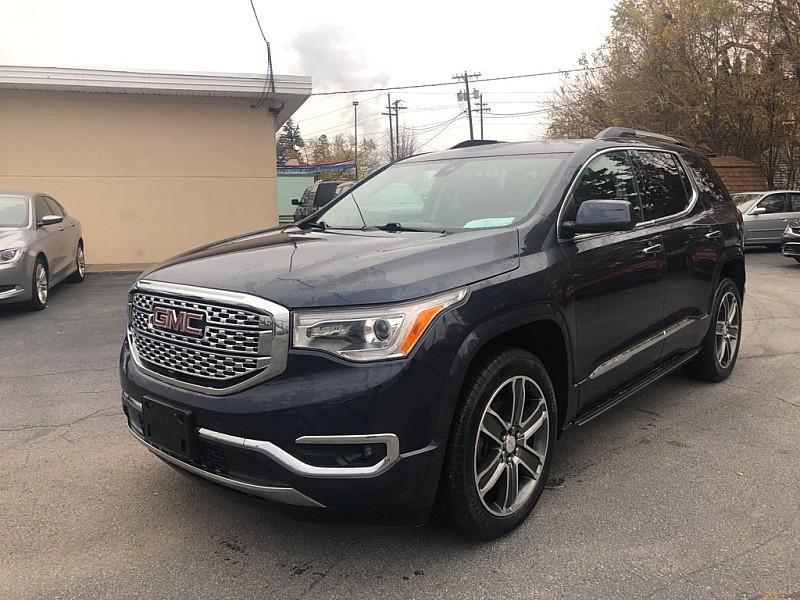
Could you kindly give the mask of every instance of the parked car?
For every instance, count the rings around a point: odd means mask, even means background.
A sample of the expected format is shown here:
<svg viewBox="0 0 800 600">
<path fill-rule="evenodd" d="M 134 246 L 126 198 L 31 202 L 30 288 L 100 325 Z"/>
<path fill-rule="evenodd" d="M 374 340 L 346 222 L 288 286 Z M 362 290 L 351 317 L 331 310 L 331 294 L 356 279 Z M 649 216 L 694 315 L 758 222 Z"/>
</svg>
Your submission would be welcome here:
<svg viewBox="0 0 800 600">
<path fill-rule="evenodd" d="M 50 288 L 65 279 L 74 282 L 84 281 L 85 274 L 84 245 L 80 222 L 66 211 L 60 203 L 50 196 L 40 193 L 0 191 L 0 304 L 24 302 L 34 311 L 45 308 Z"/>
<path fill-rule="evenodd" d="M 788 225 L 784 232 L 782 240 L 782 252 L 784 256 L 795 259 L 796 261 L 800 262 L 800 219 Z"/>
<path fill-rule="evenodd" d="M 404 159 L 368 177 L 303 223 L 211 245 L 164 262 L 143 275 L 130 290 L 130 322 L 120 361 L 124 409 L 131 434 L 164 461 L 206 479 L 255 496 L 304 507 L 337 509 L 364 515 L 399 514 L 423 521 L 435 502 L 463 534 L 487 541 L 511 530 L 526 518 L 542 493 L 561 432 L 586 423 L 681 366 L 700 380 L 726 380 L 736 364 L 740 341 L 745 269 L 742 217 L 706 157 L 671 138 L 614 127 L 589 140 L 460 144 L 452 149 Z"/>
<path fill-rule="evenodd" d="M 294 217 L 295 222 L 301 220 L 314 213 L 329 203 L 329 202 L 352 186 L 354 182 L 344 181 L 318 181 L 307 188 L 299 200 L 294 198 L 291 203 L 296 206 Z"/>
<path fill-rule="evenodd" d="M 779 248 L 782 243 L 782 236 L 788 224 L 793 221 L 800 219 L 800 191 L 781 190 L 766 192 L 755 192 L 735 194 L 733 199 L 743 214 L 745 227 L 745 245 L 750 246 L 767 246 L 773 248 Z"/>
</svg>

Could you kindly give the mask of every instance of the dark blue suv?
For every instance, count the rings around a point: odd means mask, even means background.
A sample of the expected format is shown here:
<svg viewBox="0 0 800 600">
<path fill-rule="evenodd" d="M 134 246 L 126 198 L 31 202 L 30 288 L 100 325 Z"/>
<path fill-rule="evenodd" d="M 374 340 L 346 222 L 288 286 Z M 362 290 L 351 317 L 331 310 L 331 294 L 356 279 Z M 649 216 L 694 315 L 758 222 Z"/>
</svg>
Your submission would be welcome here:
<svg viewBox="0 0 800 600">
<path fill-rule="evenodd" d="M 614 127 L 592 139 L 514 143 L 463 143 L 448 151 L 415 156 L 380 170 L 310 217 L 294 225 L 228 239 L 178 256 L 146 272 L 130 291 L 128 333 L 120 358 L 123 404 L 132 434 L 161 459 L 195 475 L 258 497 L 293 505 L 369 516 L 398 515 L 420 522 L 435 504 L 465 535 L 490 540 L 521 524 L 541 496 L 560 432 L 586 422 L 678 367 L 703 380 L 723 381 L 734 367 L 741 337 L 741 310 L 745 284 L 742 218 L 707 159 L 674 138 Z"/>
</svg>

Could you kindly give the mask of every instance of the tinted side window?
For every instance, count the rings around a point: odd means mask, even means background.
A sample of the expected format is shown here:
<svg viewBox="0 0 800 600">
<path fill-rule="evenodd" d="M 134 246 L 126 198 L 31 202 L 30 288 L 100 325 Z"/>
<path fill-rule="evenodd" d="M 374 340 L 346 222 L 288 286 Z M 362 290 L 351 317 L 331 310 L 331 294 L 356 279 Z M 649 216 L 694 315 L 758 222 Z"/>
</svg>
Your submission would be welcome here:
<svg viewBox="0 0 800 600">
<path fill-rule="evenodd" d="M 789 193 L 788 196 L 788 205 L 789 203 L 788 210 L 791 212 L 800 212 L 800 193 Z"/>
<path fill-rule="evenodd" d="M 51 214 L 51 209 L 47 203 L 44 197 L 40 196 L 36 197 L 34 205 L 36 222 L 38 223 L 45 216 Z"/>
<path fill-rule="evenodd" d="M 732 202 L 730 196 L 721 179 L 711 165 L 708 160 L 701 156 L 688 153 L 683 155 L 683 158 L 691 169 L 695 182 L 699 189 L 701 197 L 705 198 L 707 205 L 724 203 L 728 204 Z"/>
<path fill-rule="evenodd" d="M 766 214 L 773 214 L 786 212 L 786 194 L 773 194 L 764 198 L 758 203 L 758 207 L 766 209 Z"/>
<path fill-rule="evenodd" d="M 690 187 L 686 176 L 674 155 L 665 152 L 647 151 L 636 151 L 640 177 L 639 179 L 645 218 L 649 220 L 662 218 L 679 213 L 688 207 L 690 196 Z"/>
<path fill-rule="evenodd" d="M 307 188 L 302 195 L 300 201 L 300 205 L 303 206 L 307 206 L 310 195 L 313 188 L 313 186 Z"/>
<path fill-rule="evenodd" d="M 632 215 L 635 222 L 640 222 L 642 218 L 642 211 L 636 187 L 633 168 L 627 151 L 613 151 L 599 155 L 589 162 L 582 172 L 573 194 L 571 212 L 568 216 L 568 220 L 574 219 L 578 208 L 583 201 L 613 199 L 628 200 L 632 205 Z"/>
<path fill-rule="evenodd" d="M 45 198 L 47 205 L 50 209 L 49 214 L 63 217 L 64 213 L 60 205 L 54 199 L 47 197 L 49 198 Z"/>
<path fill-rule="evenodd" d="M 315 206 L 322 207 L 329 203 L 336 195 L 336 190 L 339 184 L 334 182 L 330 183 L 322 183 L 318 188 L 315 199 Z"/>
</svg>

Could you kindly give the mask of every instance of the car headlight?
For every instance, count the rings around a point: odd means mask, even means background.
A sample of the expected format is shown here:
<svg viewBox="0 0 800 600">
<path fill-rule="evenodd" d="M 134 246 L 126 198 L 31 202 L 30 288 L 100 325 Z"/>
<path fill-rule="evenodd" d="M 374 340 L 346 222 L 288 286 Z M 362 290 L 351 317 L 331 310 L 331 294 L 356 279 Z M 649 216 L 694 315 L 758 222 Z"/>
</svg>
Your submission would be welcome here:
<svg viewBox="0 0 800 600">
<path fill-rule="evenodd" d="M 329 352 L 354 361 L 368 361 L 404 357 L 408 355 L 436 317 L 445 310 L 463 301 L 468 293 L 466 287 L 417 301 L 375 307 L 298 311 L 294 314 L 293 327 L 293 347 Z"/>
<path fill-rule="evenodd" d="M 0 250 L 0 264 L 6 264 L 14 262 L 18 260 L 22 256 L 23 252 L 22 248 L 9 248 L 11 249 Z"/>
</svg>

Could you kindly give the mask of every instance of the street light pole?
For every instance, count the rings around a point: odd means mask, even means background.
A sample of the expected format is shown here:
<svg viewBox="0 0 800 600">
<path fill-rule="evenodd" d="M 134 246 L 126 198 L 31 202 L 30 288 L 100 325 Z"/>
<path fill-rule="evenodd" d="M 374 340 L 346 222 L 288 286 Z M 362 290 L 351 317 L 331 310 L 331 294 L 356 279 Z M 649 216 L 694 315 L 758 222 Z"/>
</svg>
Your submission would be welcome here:
<svg viewBox="0 0 800 600">
<path fill-rule="evenodd" d="M 355 166 L 355 176 L 356 182 L 359 178 L 358 163 L 358 146 L 357 113 L 358 101 L 353 101 L 354 115 L 354 144 Z"/>
</svg>

